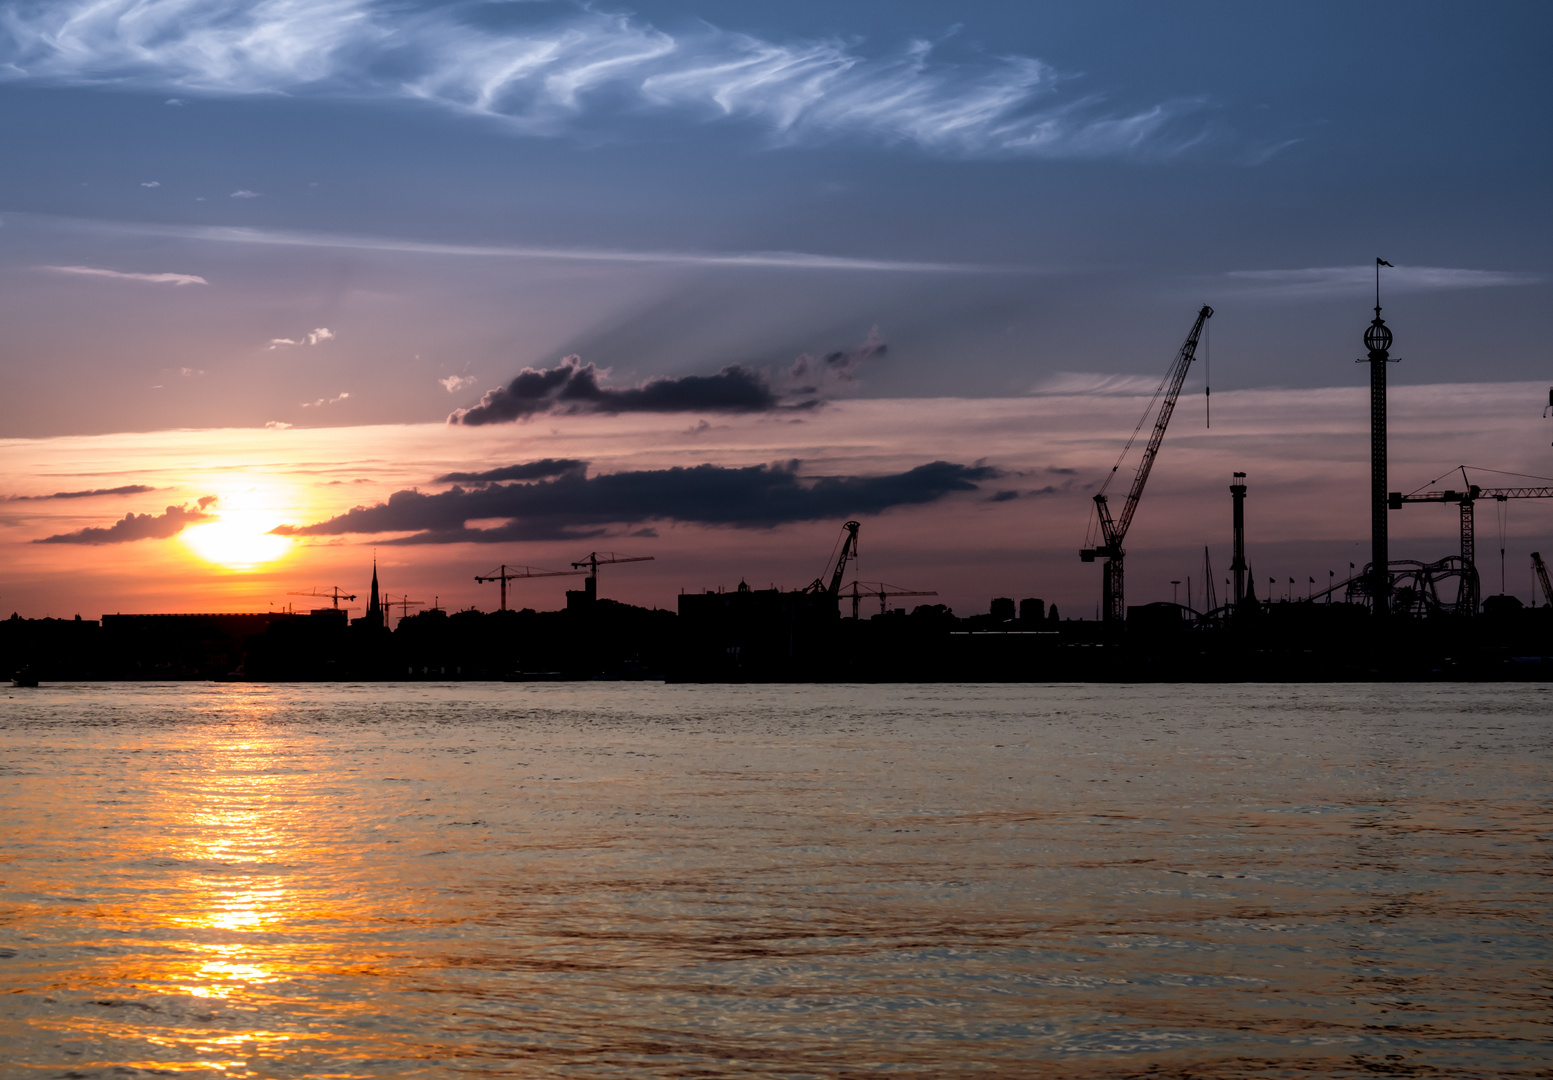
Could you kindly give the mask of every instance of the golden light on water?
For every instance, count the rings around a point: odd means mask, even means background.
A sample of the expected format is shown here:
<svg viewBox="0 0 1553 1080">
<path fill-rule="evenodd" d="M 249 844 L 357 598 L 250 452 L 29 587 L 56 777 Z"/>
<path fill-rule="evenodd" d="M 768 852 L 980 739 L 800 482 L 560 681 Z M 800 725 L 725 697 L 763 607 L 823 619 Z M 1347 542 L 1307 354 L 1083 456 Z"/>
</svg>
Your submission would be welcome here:
<svg viewBox="0 0 1553 1080">
<path fill-rule="evenodd" d="M 207 511 L 216 515 L 216 520 L 185 528 L 181 534 L 184 544 L 202 560 L 235 572 L 251 572 L 286 555 L 293 547 L 293 538 L 273 534 L 271 530 L 288 520 L 288 502 L 278 489 L 251 487 L 218 494 L 216 502 Z"/>
<path fill-rule="evenodd" d="M 177 818 L 186 839 L 180 857 L 188 862 L 221 868 L 196 872 L 182 880 L 183 902 L 168 921 L 210 931 L 227 932 L 231 938 L 191 941 L 195 957 L 179 971 L 180 989 L 194 997 L 221 999 L 250 995 L 256 987 L 283 978 L 249 933 L 283 929 L 295 906 L 282 875 L 267 871 L 267 865 L 283 859 L 290 844 L 273 809 L 287 794 L 283 780 L 275 774 L 276 748 L 261 739 L 242 739 L 211 748 L 211 768 Z"/>
</svg>

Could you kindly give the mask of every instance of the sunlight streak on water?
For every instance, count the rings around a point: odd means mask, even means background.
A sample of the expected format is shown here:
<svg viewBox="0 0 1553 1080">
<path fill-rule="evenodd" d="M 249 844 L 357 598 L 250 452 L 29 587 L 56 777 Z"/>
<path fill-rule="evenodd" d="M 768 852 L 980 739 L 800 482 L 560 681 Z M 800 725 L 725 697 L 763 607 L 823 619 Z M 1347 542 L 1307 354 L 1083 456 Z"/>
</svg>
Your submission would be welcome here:
<svg viewBox="0 0 1553 1080">
<path fill-rule="evenodd" d="M 255 686 L 186 684 L 50 686 L 0 700 L 0 1033 L 5 1077 L 125 1075 L 124 1068 L 218 1076 L 847 1076 L 874 1069 L 924 1075 L 1110 1076 L 1150 1068 L 1191 1076 L 1540 1075 L 1549 1034 L 1549 692 L 1541 687 L 667 687 L 652 685 Z"/>
</svg>

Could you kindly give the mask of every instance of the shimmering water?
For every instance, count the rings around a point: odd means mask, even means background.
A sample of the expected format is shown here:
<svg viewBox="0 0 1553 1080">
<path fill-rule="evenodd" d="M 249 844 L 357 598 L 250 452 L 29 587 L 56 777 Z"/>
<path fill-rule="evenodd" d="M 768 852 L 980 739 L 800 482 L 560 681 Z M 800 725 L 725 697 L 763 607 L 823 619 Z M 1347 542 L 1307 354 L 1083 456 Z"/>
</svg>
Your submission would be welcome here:
<svg viewBox="0 0 1553 1080">
<path fill-rule="evenodd" d="M 84 685 L 10 691 L 0 704 L 0 1068 L 5 1077 L 134 1075 L 136 1070 L 239 1077 L 847 1077 L 878 1073 L 943 1077 L 1550 1076 L 1551 690 L 1540 686 L 1058 687 L 667 687 L 653 684 L 404 686 Z"/>
</svg>

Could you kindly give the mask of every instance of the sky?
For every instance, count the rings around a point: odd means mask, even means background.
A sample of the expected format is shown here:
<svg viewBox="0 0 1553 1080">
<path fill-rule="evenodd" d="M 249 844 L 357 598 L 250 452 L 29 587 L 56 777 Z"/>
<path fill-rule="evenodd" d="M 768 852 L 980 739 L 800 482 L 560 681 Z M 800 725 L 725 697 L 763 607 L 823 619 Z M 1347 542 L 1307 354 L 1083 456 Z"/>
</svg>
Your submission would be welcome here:
<svg viewBox="0 0 1553 1080">
<path fill-rule="evenodd" d="M 1278 580 L 1339 573 L 1367 547 L 1364 327 L 1372 316 L 1374 257 L 1387 258 L 1382 301 L 1395 337 L 1391 487 L 1410 491 L 1462 464 L 1549 477 L 1550 220 L 1553 11 L 1542 5 L 1129 3 L 376 3 L 365 0 L 0 0 L 0 365 L 7 389 L 0 438 L 0 607 L 26 615 L 279 608 L 314 587 L 363 593 L 375 551 L 388 591 L 445 607 L 495 606 L 494 588 L 472 580 L 502 563 L 561 569 L 594 549 L 655 558 L 604 573 L 603 595 L 665 607 L 681 589 L 807 583 L 821 572 L 844 520 L 863 521 L 861 577 L 928 592 L 968 615 L 996 596 L 1037 596 L 1091 618 L 1100 568 L 1076 559 L 1102 481 L 1203 303 L 1216 311 L 1127 544 L 1129 601 L 1160 600 L 1228 565 L 1228 473 L 1251 473 L 1250 559 Z M 1479 551 L 1506 547 L 1505 588 L 1530 600 L 1529 552 L 1552 542 L 1553 505 L 1523 501 L 1479 513 Z M 1393 556 L 1436 559 L 1454 551 L 1454 519 L 1426 505 L 1393 514 Z M 555 608 L 571 578 L 519 583 L 515 603 Z"/>
</svg>

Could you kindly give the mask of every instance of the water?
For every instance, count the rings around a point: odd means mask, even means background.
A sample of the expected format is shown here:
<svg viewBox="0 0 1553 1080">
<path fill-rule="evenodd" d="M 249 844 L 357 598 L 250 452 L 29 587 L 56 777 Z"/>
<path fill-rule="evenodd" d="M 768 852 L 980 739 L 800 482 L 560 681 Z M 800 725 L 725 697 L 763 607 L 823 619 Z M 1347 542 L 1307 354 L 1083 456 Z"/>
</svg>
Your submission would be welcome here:
<svg viewBox="0 0 1553 1080">
<path fill-rule="evenodd" d="M 668 687 L 650 684 L 263 686 L 229 685 L 62 685 L 0 697 L 0 1051 L 2 1076 L 442 1077 L 849 1077 L 875 1073 L 946 1077 L 1549 1076 L 1551 690 L 1542 686 L 1040 686 Z"/>
</svg>

